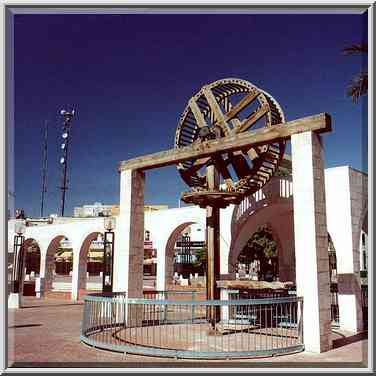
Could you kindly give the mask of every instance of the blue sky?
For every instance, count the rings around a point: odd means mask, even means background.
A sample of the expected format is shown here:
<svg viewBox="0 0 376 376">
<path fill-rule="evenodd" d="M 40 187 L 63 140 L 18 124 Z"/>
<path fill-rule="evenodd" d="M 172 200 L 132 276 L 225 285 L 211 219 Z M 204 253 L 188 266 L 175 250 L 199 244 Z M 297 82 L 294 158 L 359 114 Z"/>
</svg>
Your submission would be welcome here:
<svg viewBox="0 0 376 376">
<path fill-rule="evenodd" d="M 367 128 L 366 98 L 355 104 L 345 96 L 346 87 L 352 77 L 366 68 L 364 56 L 343 56 L 341 48 L 367 40 L 367 17 L 358 15 L 137 15 L 15 15 L 15 133 L 16 145 L 15 170 L 16 208 L 24 208 L 28 216 L 39 216 L 42 179 L 42 145 L 44 122 L 49 122 L 48 183 L 44 214 L 60 213 L 61 167 L 59 163 L 62 119 L 59 113 L 62 108 L 76 107 L 76 115 L 72 123 L 70 153 L 69 186 L 66 199 L 66 215 L 73 214 L 73 207 L 98 201 L 107 204 L 119 203 L 119 177 L 117 166 L 119 161 L 167 149 L 173 147 L 175 132 L 179 117 L 189 98 L 205 84 L 222 78 L 235 77 L 247 80 L 270 93 L 281 105 L 288 120 L 327 111 L 333 119 L 333 132 L 324 136 L 326 167 L 348 165 L 367 172 L 366 152 Z M 176 208 L 181 192 L 188 189 L 173 166 L 146 172 L 145 202 L 149 204 L 166 204 Z"/>
</svg>

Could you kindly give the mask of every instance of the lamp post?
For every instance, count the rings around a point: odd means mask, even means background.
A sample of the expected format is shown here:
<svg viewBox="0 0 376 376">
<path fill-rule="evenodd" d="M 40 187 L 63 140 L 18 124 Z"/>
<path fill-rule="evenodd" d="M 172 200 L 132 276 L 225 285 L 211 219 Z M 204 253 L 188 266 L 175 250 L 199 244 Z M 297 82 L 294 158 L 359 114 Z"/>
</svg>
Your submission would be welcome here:
<svg viewBox="0 0 376 376">
<path fill-rule="evenodd" d="M 104 246 L 103 267 L 103 271 L 102 292 L 113 292 L 113 270 L 114 248 L 114 241 L 115 237 L 114 233 L 116 222 L 115 217 L 104 217 L 104 226 L 105 230 L 104 235 Z"/>
<path fill-rule="evenodd" d="M 24 235 L 26 228 L 24 221 L 17 221 L 15 224 L 15 230 L 13 250 L 13 265 L 11 285 L 11 289 L 10 294 L 8 300 L 8 304 L 9 308 L 19 308 L 21 305 L 21 288 L 23 275 L 24 261 L 24 242 L 25 238 Z"/>
<path fill-rule="evenodd" d="M 60 112 L 64 119 L 62 138 L 63 138 L 63 143 L 61 144 L 61 148 L 63 152 L 63 156 L 60 159 L 60 163 L 63 167 L 62 184 L 60 188 L 62 192 L 61 205 L 61 216 L 64 216 L 65 202 L 65 195 L 68 188 L 67 174 L 68 150 L 69 143 L 70 137 L 70 127 L 71 121 L 75 113 L 75 110 L 70 111 L 62 110 Z"/>
</svg>

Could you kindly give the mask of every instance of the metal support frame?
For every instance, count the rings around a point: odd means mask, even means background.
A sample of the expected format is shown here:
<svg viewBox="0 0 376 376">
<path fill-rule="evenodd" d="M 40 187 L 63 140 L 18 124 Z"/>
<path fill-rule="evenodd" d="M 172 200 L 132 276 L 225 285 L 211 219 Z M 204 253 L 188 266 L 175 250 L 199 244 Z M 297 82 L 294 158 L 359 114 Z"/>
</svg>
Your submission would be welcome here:
<svg viewBox="0 0 376 376">
<path fill-rule="evenodd" d="M 44 204 L 45 194 L 47 191 L 47 170 L 48 150 L 48 123 L 46 120 L 45 125 L 44 135 L 43 152 L 43 157 L 42 182 L 41 203 L 41 209 L 40 214 L 41 218 L 43 218 L 44 210 Z"/>
<path fill-rule="evenodd" d="M 22 282 L 21 280 L 23 275 L 24 259 L 24 246 L 23 248 L 25 237 L 22 235 L 18 235 L 18 234 L 14 236 L 13 255 L 14 259 L 13 260 L 12 283 L 12 293 L 20 293 L 20 287 Z"/>
<path fill-rule="evenodd" d="M 114 245 L 115 235 L 113 231 L 104 231 L 104 246 L 103 265 L 103 269 L 102 292 L 113 292 L 113 276 L 114 254 Z"/>
</svg>

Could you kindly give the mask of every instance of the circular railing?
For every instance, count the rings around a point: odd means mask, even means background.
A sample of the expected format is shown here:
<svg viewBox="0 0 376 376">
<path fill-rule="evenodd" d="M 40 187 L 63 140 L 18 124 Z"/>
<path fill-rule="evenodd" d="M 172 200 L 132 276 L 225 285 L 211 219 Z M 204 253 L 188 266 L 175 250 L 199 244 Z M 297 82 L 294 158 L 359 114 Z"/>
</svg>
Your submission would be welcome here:
<svg viewBox="0 0 376 376">
<path fill-rule="evenodd" d="M 302 335 L 302 299 L 294 296 L 280 298 L 200 301 L 194 300 L 194 294 L 188 294 L 188 298 L 169 300 L 164 299 L 166 292 L 158 293 L 157 299 L 128 298 L 122 293 L 104 296 L 98 294 L 86 296 L 81 331 L 81 341 L 95 347 L 125 353 L 181 358 L 224 359 L 265 356 L 302 351 L 304 347 Z M 178 292 L 168 292 L 168 296 L 179 296 Z"/>
</svg>

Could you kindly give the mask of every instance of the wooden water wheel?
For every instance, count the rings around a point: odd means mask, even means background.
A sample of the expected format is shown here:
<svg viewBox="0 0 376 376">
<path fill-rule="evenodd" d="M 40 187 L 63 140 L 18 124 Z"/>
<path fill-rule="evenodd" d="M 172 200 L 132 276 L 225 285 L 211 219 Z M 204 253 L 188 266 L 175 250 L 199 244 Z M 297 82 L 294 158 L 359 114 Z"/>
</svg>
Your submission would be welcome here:
<svg viewBox="0 0 376 376">
<path fill-rule="evenodd" d="M 280 105 L 268 94 L 245 80 L 231 78 L 219 80 L 205 86 L 190 99 L 180 119 L 175 138 L 175 148 L 180 148 L 196 143 L 202 143 L 204 148 L 207 141 L 264 127 L 268 127 L 286 122 Z M 181 199 L 188 203 L 194 203 L 204 207 L 208 205 L 224 207 L 231 203 L 238 204 L 246 196 L 254 193 L 266 184 L 277 170 L 285 149 L 285 141 L 279 141 L 269 144 L 248 148 L 239 151 L 213 155 L 203 158 L 185 161 L 178 165 L 178 171 L 185 182 L 192 188 L 192 192 L 184 192 Z M 209 165 L 214 165 L 219 175 L 219 190 L 210 190 L 207 182 L 206 170 Z"/>
</svg>

